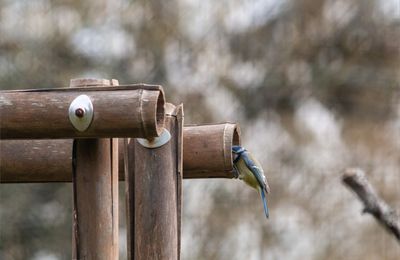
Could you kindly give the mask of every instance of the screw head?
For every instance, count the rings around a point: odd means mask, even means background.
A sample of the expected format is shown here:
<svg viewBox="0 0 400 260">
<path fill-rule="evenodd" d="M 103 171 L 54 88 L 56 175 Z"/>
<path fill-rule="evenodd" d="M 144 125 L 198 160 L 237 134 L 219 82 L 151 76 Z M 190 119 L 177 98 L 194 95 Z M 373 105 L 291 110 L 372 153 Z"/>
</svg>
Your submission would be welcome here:
<svg viewBox="0 0 400 260">
<path fill-rule="evenodd" d="M 71 123 L 74 128 L 80 132 L 83 132 L 87 130 L 93 120 L 93 105 L 90 99 L 87 95 L 80 95 L 74 99 L 71 103 L 68 109 L 68 116 Z"/>
<path fill-rule="evenodd" d="M 80 118 L 84 117 L 85 113 L 85 110 L 82 108 L 77 108 L 75 111 L 75 115 L 79 118 Z"/>
</svg>

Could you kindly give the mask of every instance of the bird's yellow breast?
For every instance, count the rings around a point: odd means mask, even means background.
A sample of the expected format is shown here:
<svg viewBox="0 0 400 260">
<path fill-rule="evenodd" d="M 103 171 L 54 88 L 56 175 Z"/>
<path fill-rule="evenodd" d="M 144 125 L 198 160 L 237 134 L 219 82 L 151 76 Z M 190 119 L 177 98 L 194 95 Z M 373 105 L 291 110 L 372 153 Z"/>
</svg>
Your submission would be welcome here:
<svg viewBox="0 0 400 260">
<path fill-rule="evenodd" d="M 237 169 L 238 167 L 239 173 L 239 179 L 243 180 L 245 183 L 257 190 L 258 190 L 259 186 L 258 182 L 256 178 L 253 174 L 247 167 L 243 159 L 241 157 L 236 164 Z"/>
</svg>

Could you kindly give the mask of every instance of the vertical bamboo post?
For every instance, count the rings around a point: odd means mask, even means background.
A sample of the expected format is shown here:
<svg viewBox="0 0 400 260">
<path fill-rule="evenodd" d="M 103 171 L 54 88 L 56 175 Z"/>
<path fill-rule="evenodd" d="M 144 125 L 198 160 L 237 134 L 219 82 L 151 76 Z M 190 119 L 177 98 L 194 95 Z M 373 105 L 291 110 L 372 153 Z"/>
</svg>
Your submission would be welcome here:
<svg viewBox="0 0 400 260">
<path fill-rule="evenodd" d="M 125 163 L 127 206 L 128 246 L 128 259 L 143 260 L 151 259 L 168 260 L 180 260 L 180 242 L 181 208 L 182 162 L 182 140 L 183 110 L 181 105 L 176 107 L 167 103 L 165 127 L 171 134 L 170 142 L 160 147 L 152 149 L 143 147 L 136 139 L 131 139 L 125 143 Z"/>
<path fill-rule="evenodd" d="M 73 153 L 74 173 L 73 171 L 74 201 L 73 249 L 73 259 L 118 259 L 119 248 L 118 247 L 118 139 L 76 139 L 74 144 Z M 80 79 L 78 80 L 71 80 L 70 86 L 101 85 L 119 85 L 116 80 L 109 81 L 105 80 Z"/>
</svg>

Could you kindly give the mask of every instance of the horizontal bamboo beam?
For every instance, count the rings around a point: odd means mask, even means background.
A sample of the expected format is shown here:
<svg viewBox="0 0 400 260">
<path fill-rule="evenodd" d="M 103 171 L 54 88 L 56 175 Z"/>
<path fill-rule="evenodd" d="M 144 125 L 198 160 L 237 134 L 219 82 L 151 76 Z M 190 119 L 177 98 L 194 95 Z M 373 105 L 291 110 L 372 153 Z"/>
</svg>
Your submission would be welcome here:
<svg viewBox="0 0 400 260">
<path fill-rule="evenodd" d="M 204 178 L 205 175 L 208 178 L 233 178 L 232 169 L 233 171 L 232 149 L 232 145 L 240 145 L 240 128 L 235 124 L 231 124 L 227 123 L 225 124 L 206 125 L 188 126 L 184 127 L 183 136 L 183 154 L 184 176 L 186 178 Z"/>
<path fill-rule="evenodd" d="M 61 139 L 57 140 L 0 140 L 0 183 L 19 183 L 42 182 L 70 182 L 72 178 L 72 159 L 71 155 L 72 147 L 72 140 L 68 139 Z M 240 132 L 239 127 L 235 124 L 227 123 L 223 124 L 192 126 L 188 126 L 184 127 L 183 138 L 183 158 L 184 178 L 233 178 L 233 172 L 231 149 L 232 145 L 236 144 L 240 144 Z M 119 179 L 124 181 L 124 170 L 123 139 L 119 139 Z"/>
<path fill-rule="evenodd" d="M 0 91 L 0 139 L 40 139 L 122 137 L 155 137 L 161 133 L 164 122 L 164 94 L 161 86 L 141 85 L 81 87 L 50 89 L 7 91 Z M 82 132 L 75 129 L 69 119 L 69 106 L 74 99 L 83 94 L 88 95 L 93 105 L 93 118 L 88 128 Z"/>
</svg>

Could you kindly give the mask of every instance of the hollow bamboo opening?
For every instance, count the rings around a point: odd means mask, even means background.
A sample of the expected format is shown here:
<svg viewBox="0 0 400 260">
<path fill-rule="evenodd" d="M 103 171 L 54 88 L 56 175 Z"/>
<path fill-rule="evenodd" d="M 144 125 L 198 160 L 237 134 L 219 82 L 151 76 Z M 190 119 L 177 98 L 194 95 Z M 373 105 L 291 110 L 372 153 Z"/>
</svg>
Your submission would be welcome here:
<svg viewBox="0 0 400 260">
<path fill-rule="evenodd" d="M 165 117 L 165 100 L 163 91 L 159 91 L 159 94 L 157 99 L 156 108 L 156 116 L 155 114 L 156 122 L 156 129 L 157 135 L 158 137 L 161 133 L 164 127 Z"/>
</svg>

